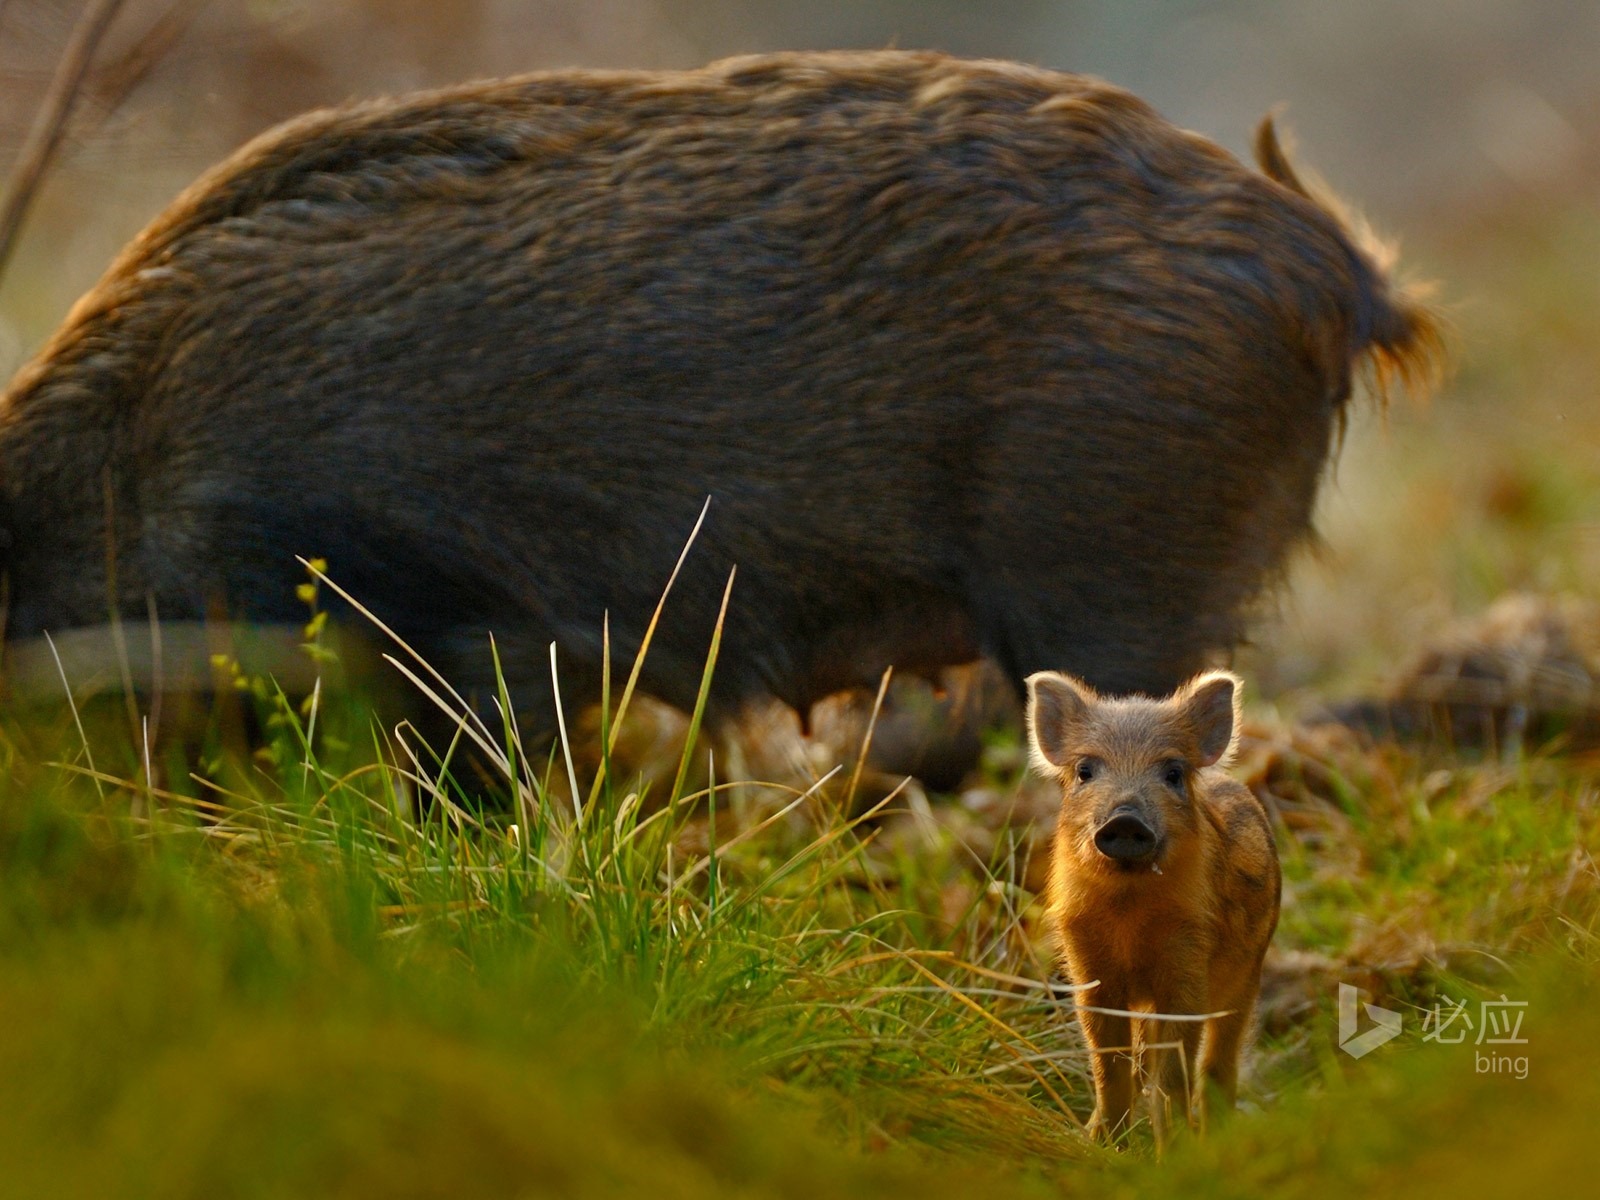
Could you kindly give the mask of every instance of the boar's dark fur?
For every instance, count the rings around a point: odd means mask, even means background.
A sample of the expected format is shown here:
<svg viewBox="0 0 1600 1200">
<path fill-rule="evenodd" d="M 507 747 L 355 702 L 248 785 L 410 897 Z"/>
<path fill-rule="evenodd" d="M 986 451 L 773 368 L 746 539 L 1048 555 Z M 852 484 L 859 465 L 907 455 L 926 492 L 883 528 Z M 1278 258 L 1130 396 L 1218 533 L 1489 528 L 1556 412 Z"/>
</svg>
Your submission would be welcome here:
<svg viewBox="0 0 1600 1200">
<path fill-rule="evenodd" d="M 1305 194 L 1265 128 L 1259 173 L 1106 83 L 1005 63 L 886 52 L 752 56 L 685 73 L 550 72 L 307 115 L 261 137 L 200 179 L 132 243 L 8 391 L 0 417 L 0 470 L 12 639 L 128 615 L 297 620 L 298 555 L 312 556 L 448 675 L 481 690 L 492 678 L 486 633 L 493 630 L 524 709 L 550 715 L 546 645 L 556 639 L 574 693 L 598 686 L 602 616 L 609 612 L 617 660 L 627 662 L 704 500 L 710 515 L 668 606 L 643 682 L 669 703 L 692 703 L 727 571 L 739 568 L 713 700 L 723 713 L 764 692 L 798 707 L 882 673 L 993 656 L 1013 679 L 1062 668 L 1107 691 L 1165 693 L 1239 637 L 1241 612 L 1308 533 L 1314 496 L 1359 368 L 1421 369 L 1435 350 L 1435 325 L 1337 216 Z"/>
</svg>

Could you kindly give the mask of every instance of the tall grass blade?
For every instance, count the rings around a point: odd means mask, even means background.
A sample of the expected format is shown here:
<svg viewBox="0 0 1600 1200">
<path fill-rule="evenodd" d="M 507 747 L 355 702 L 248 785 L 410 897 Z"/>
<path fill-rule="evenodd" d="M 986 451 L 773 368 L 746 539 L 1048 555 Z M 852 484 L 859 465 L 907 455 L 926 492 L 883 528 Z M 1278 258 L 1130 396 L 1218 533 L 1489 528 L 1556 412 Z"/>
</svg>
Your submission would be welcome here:
<svg viewBox="0 0 1600 1200">
<path fill-rule="evenodd" d="M 697 538 L 706 518 L 712 499 L 708 496 L 669 577 L 647 626 L 614 717 L 609 749 L 614 751 L 616 737 L 621 727 L 643 667 L 644 661 L 663 612 L 666 601 Z"/>
<path fill-rule="evenodd" d="M 46 630 L 44 637 L 54 659 L 90 771 L 94 772 L 95 784 L 101 800 L 105 800 L 105 793 L 99 774 L 96 770 L 92 752 L 76 701 L 66 675 L 60 655 L 51 634 Z"/>
<path fill-rule="evenodd" d="M 858 754 L 848 789 L 843 801 L 842 812 L 847 814 L 853 810 L 855 798 L 863 770 L 868 757 L 877 722 L 893 672 L 892 665 L 884 670 Z"/>
<path fill-rule="evenodd" d="M 719 651 L 731 594 L 737 571 L 736 564 L 730 571 L 722 598 L 698 692 L 696 702 L 686 734 L 685 741 L 676 776 L 668 798 L 668 809 L 674 809 L 678 802 L 689 770 L 706 706 Z"/>
<path fill-rule="evenodd" d="M 557 662 L 557 642 L 551 641 L 549 649 L 552 691 L 558 725 L 559 739 L 564 760 L 574 809 L 574 817 L 577 827 L 581 829 L 584 822 L 584 810 L 582 796 L 579 791 L 560 689 Z"/>
</svg>

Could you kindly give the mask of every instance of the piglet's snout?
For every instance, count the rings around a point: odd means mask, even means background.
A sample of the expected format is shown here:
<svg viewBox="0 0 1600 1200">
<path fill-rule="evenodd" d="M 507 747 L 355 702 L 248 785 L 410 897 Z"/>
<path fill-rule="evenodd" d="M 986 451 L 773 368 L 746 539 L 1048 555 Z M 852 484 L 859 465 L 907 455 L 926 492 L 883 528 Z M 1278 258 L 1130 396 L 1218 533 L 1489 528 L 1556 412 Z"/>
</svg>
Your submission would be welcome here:
<svg viewBox="0 0 1600 1200">
<path fill-rule="evenodd" d="M 1150 859 L 1157 850 L 1157 836 L 1145 819 L 1133 807 L 1124 805 L 1117 808 L 1095 833 L 1094 842 L 1100 853 L 1119 863 L 1137 863 Z"/>
</svg>

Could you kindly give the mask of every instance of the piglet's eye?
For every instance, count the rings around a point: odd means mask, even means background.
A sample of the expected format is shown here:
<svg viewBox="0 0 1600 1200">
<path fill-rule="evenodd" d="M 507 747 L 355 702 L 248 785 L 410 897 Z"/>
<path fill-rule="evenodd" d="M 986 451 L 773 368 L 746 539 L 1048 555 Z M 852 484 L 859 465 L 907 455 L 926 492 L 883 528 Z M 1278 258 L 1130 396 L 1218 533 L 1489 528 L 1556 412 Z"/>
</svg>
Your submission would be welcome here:
<svg viewBox="0 0 1600 1200">
<path fill-rule="evenodd" d="M 1167 786 L 1175 790 L 1181 789 L 1185 781 L 1185 769 L 1182 763 L 1171 762 L 1164 767 L 1162 777 Z"/>
<path fill-rule="evenodd" d="M 1079 761 L 1075 772 L 1077 780 L 1081 783 L 1091 782 L 1097 773 L 1097 764 L 1095 760 L 1086 758 Z"/>
</svg>

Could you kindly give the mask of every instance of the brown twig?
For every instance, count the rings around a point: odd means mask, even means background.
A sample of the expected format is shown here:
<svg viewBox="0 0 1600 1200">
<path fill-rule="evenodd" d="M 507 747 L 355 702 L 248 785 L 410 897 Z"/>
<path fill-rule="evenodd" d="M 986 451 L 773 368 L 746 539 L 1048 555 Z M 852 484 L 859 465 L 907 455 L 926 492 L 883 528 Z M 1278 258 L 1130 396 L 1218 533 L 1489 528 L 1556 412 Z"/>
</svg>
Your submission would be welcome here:
<svg viewBox="0 0 1600 1200">
<path fill-rule="evenodd" d="M 89 67 L 99 43 L 121 7 L 123 0 L 90 0 L 75 27 L 13 171 L 4 205 L 0 210 L 0 276 L 4 272 L 30 205 L 62 140 Z"/>
<path fill-rule="evenodd" d="M 97 122 L 116 112 L 151 75 L 186 33 L 208 0 L 173 0 L 159 18 L 122 54 L 96 70 L 95 77 L 86 89 L 97 111 Z"/>
</svg>

